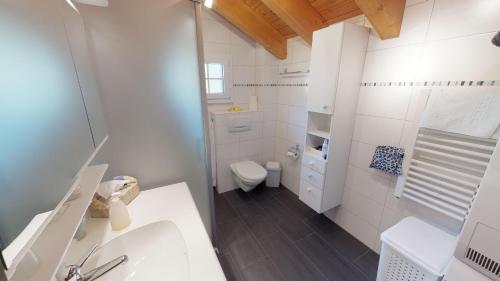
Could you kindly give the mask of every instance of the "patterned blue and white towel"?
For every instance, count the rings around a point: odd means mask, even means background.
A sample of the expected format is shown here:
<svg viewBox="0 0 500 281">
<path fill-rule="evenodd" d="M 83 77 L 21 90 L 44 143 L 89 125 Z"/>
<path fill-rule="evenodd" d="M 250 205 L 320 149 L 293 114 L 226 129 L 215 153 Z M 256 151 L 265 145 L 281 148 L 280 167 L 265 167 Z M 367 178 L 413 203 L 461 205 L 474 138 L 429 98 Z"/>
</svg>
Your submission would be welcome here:
<svg viewBox="0 0 500 281">
<path fill-rule="evenodd" d="M 388 146 L 377 146 L 371 163 L 369 168 L 374 168 L 382 171 L 389 174 L 396 175 L 402 175 L 402 166 L 404 155 L 404 149 L 396 147 Z"/>
</svg>

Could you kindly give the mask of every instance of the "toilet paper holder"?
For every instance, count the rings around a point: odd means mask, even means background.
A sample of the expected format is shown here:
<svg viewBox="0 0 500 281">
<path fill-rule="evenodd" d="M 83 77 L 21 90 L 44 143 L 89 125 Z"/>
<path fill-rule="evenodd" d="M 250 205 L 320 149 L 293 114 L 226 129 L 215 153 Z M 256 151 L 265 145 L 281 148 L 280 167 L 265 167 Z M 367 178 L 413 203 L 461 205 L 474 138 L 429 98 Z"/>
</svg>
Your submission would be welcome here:
<svg viewBox="0 0 500 281">
<path fill-rule="evenodd" d="M 287 156 L 292 159 L 295 160 L 299 158 L 300 156 L 300 146 L 301 145 L 297 144 L 294 146 L 289 147 L 289 148 L 287 152 Z"/>
</svg>

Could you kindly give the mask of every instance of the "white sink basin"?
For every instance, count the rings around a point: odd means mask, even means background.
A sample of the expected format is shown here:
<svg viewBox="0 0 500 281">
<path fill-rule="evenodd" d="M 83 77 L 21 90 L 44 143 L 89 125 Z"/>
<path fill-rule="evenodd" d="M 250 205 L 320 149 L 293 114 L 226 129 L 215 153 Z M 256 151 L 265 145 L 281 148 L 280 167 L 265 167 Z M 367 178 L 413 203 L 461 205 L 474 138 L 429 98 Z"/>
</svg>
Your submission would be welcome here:
<svg viewBox="0 0 500 281">
<path fill-rule="evenodd" d="M 170 221 L 160 221 L 155 223 L 149 224 L 122 235 L 112 240 L 100 247 L 86 263 L 82 271 L 85 272 L 104 264 L 122 255 L 128 255 L 128 261 L 124 264 L 118 266 L 98 279 L 100 281 L 130 281 L 139 280 L 143 281 L 148 280 L 171 280 L 180 281 L 189 280 L 189 266 L 185 241 L 176 225 Z"/>
</svg>

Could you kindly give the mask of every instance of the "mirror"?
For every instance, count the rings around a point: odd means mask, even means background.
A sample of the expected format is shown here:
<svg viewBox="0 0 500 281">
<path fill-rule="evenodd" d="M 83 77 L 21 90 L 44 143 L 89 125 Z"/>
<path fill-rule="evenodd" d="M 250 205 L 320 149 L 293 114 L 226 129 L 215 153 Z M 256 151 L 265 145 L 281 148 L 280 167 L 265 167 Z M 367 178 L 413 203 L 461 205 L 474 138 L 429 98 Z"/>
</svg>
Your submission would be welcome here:
<svg viewBox="0 0 500 281">
<path fill-rule="evenodd" d="M 67 193 L 74 182 L 78 172 L 106 134 L 95 81 L 92 86 L 92 78 L 85 73 L 91 73 L 90 67 L 86 70 L 81 61 L 86 59 L 81 56 L 75 56 L 72 52 L 79 44 L 74 37 L 70 40 L 67 34 L 78 25 L 64 25 L 69 18 L 66 10 L 60 9 L 66 1 L 10 0 L 0 0 L 0 102 L 2 108 L 0 115 L 0 246 L 4 266 L 8 268 L 12 262 L 11 249 L 17 247 L 16 241 L 33 234 Z M 79 73 L 74 69 L 80 67 L 84 70 Z"/>
</svg>

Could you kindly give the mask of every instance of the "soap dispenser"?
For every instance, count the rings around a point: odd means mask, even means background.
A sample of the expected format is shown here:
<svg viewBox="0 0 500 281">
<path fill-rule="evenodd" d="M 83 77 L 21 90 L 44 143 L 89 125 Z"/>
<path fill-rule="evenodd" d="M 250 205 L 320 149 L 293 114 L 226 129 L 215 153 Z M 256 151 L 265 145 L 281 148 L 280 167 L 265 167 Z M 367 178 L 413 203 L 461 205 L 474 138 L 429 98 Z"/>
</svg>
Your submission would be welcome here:
<svg viewBox="0 0 500 281">
<path fill-rule="evenodd" d="M 109 211 L 109 217 L 112 229 L 116 231 L 121 230 L 128 226 L 131 222 L 127 207 L 120 197 L 120 192 L 116 192 L 111 195 Z"/>
</svg>

